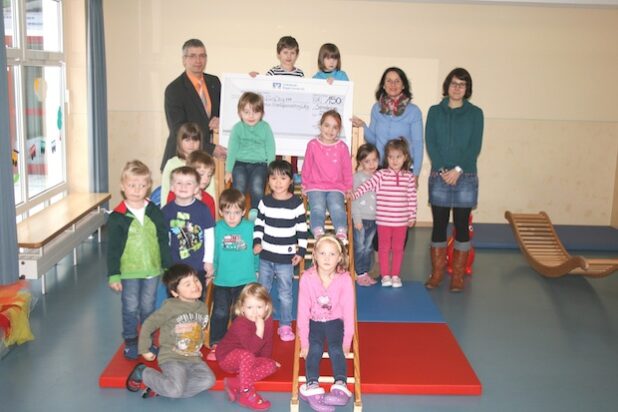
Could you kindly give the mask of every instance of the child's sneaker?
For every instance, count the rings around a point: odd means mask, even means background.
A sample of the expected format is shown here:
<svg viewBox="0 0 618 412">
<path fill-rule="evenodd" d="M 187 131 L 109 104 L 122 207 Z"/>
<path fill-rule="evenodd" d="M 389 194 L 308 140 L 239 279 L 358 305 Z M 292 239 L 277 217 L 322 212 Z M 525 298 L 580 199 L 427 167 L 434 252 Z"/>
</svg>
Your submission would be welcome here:
<svg viewBox="0 0 618 412">
<path fill-rule="evenodd" d="M 320 412 L 335 412 L 335 407 L 324 402 L 324 389 L 316 385 L 311 384 L 308 388 L 306 384 L 300 385 L 299 392 L 300 398 L 308 403 L 312 410 Z"/>
<path fill-rule="evenodd" d="M 142 374 L 147 365 L 139 363 L 137 364 L 129 375 L 126 381 L 126 389 L 132 392 L 137 392 L 141 389 L 142 381 Z"/>
<path fill-rule="evenodd" d="M 255 390 L 252 386 L 250 389 L 244 391 L 240 391 L 239 395 L 237 400 L 239 404 L 250 409 L 255 410 L 262 411 L 267 410 L 271 407 L 271 402 L 262 398 Z"/>
<path fill-rule="evenodd" d="M 136 360 L 138 357 L 137 337 L 132 339 L 126 339 L 125 342 L 125 346 L 123 352 L 124 357 L 129 360 Z"/>
<path fill-rule="evenodd" d="M 293 331 L 292 330 L 291 326 L 287 325 L 283 326 L 278 327 L 278 334 L 281 340 L 284 341 L 292 341 L 295 339 L 295 335 Z"/>
<path fill-rule="evenodd" d="M 207 361 L 215 361 L 217 360 L 216 356 L 216 352 L 217 344 L 213 344 L 210 351 L 207 355 L 206 358 Z"/>
<path fill-rule="evenodd" d="M 357 276 L 357 277 L 356 281 L 359 286 L 371 286 L 375 284 L 376 283 L 367 273 L 363 273 L 363 274 Z"/>
<path fill-rule="evenodd" d="M 325 234 L 324 229 L 321 227 L 315 227 L 317 228 L 312 228 L 311 231 L 316 241 Z"/>
<path fill-rule="evenodd" d="M 341 241 L 343 245 L 347 245 L 348 241 L 347 234 L 345 230 L 339 229 L 336 233 L 335 237 Z"/>
<path fill-rule="evenodd" d="M 381 277 L 381 286 L 384 287 L 391 287 L 392 285 L 392 279 L 390 275 L 386 275 Z"/>
<path fill-rule="evenodd" d="M 142 396 L 142 398 L 145 399 L 153 398 L 158 396 L 158 394 L 154 391 L 148 387 L 143 391 Z"/>
<path fill-rule="evenodd" d="M 326 405 L 339 406 L 343 406 L 347 405 L 348 401 L 352 396 L 352 392 L 348 390 L 347 386 L 343 383 L 336 383 L 331 386 L 329 394 L 324 394 L 324 402 Z"/>
<path fill-rule="evenodd" d="M 400 276 L 392 276 L 392 287 L 395 288 L 399 288 L 403 286 Z"/>
<path fill-rule="evenodd" d="M 224 388 L 227 394 L 230 401 L 232 402 L 236 401 L 237 398 L 239 394 L 238 378 L 227 377 L 223 380 L 224 384 Z"/>
</svg>

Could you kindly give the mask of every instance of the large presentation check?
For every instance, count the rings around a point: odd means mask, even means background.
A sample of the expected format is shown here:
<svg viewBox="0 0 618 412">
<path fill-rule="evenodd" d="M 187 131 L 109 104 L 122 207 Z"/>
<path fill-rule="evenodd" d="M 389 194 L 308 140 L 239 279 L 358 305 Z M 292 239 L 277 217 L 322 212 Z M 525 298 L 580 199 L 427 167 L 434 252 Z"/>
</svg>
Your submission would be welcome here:
<svg viewBox="0 0 618 412">
<path fill-rule="evenodd" d="M 337 110 L 342 117 L 343 127 L 340 137 L 351 147 L 352 126 L 350 120 L 352 116 L 353 94 L 353 82 L 336 81 L 330 84 L 323 80 L 300 78 L 289 76 L 258 76 L 254 79 L 245 74 L 233 74 L 225 73 L 223 79 L 219 137 L 221 145 L 227 147 L 232 127 L 240 120 L 237 109 L 238 101 L 243 92 L 250 91 L 263 95 L 265 107 L 264 120 L 270 124 L 275 137 L 277 154 L 303 156 L 308 141 L 319 135 L 319 121 L 324 112 L 331 109 Z"/>
</svg>

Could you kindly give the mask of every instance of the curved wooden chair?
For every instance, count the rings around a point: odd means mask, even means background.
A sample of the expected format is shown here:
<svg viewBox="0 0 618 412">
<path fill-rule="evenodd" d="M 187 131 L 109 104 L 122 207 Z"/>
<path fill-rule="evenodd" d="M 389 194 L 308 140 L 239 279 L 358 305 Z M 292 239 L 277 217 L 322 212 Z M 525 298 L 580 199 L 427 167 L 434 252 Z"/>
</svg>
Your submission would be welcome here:
<svg viewBox="0 0 618 412">
<path fill-rule="evenodd" d="M 547 277 L 559 277 L 569 274 L 580 275 L 597 278 L 604 277 L 618 270 L 618 259 L 590 259 L 580 256 L 573 256 L 568 253 L 557 235 L 547 213 L 541 212 L 537 214 L 521 213 L 512 213 L 506 210 L 505 217 L 511 226 L 519 246 L 526 259 L 534 270 Z"/>
</svg>

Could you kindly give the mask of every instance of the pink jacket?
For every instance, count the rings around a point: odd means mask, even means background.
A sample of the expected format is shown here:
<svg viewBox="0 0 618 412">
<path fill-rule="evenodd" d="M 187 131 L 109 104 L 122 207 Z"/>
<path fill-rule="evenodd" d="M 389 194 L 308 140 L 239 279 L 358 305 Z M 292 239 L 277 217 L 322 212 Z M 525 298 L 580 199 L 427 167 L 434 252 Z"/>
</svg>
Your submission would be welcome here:
<svg viewBox="0 0 618 412">
<path fill-rule="evenodd" d="M 305 271 L 300 279 L 298 305 L 297 324 L 297 332 L 300 336 L 301 348 L 305 349 L 309 347 L 309 321 L 328 321 L 336 319 L 342 319 L 344 324 L 343 343 L 345 348 L 350 348 L 354 332 L 354 307 L 355 299 L 353 282 L 348 272 L 337 273 L 329 286 L 325 289 L 314 266 Z"/>
<path fill-rule="evenodd" d="M 333 144 L 324 144 L 318 138 L 314 138 L 307 145 L 305 156 L 302 167 L 302 187 L 305 192 L 316 191 L 336 191 L 344 193 L 352 190 L 353 186 L 352 165 L 351 163 L 350 152 L 346 143 L 340 139 Z"/>
</svg>

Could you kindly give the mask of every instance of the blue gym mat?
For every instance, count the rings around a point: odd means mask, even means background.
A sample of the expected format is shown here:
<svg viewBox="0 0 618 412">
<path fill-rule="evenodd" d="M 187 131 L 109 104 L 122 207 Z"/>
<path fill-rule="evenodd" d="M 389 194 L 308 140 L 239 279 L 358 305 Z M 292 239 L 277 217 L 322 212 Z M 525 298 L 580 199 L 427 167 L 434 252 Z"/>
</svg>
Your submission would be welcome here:
<svg viewBox="0 0 618 412">
<path fill-rule="evenodd" d="M 618 230 L 608 226 L 586 226 L 564 225 L 555 225 L 554 227 L 559 238 L 567 250 L 590 251 L 601 251 L 618 252 Z M 511 228 L 508 224 L 500 224 L 474 223 L 473 245 L 477 248 L 496 249 L 519 249 Z"/>
<path fill-rule="evenodd" d="M 359 322 L 412 323 L 444 323 L 445 321 L 421 282 L 406 282 L 402 288 L 382 288 L 379 283 L 370 287 L 357 287 L 357 316 Z M 279 320 L 278 311 L 279 302 L 275 283 L 271 291 L 274 305 L 274 319 Z M 293 318 L 296 320 L 298 288 L 298 281 L 294 281 L 293 290 L 294 301 L 293 306 Z"/>
</svg>

